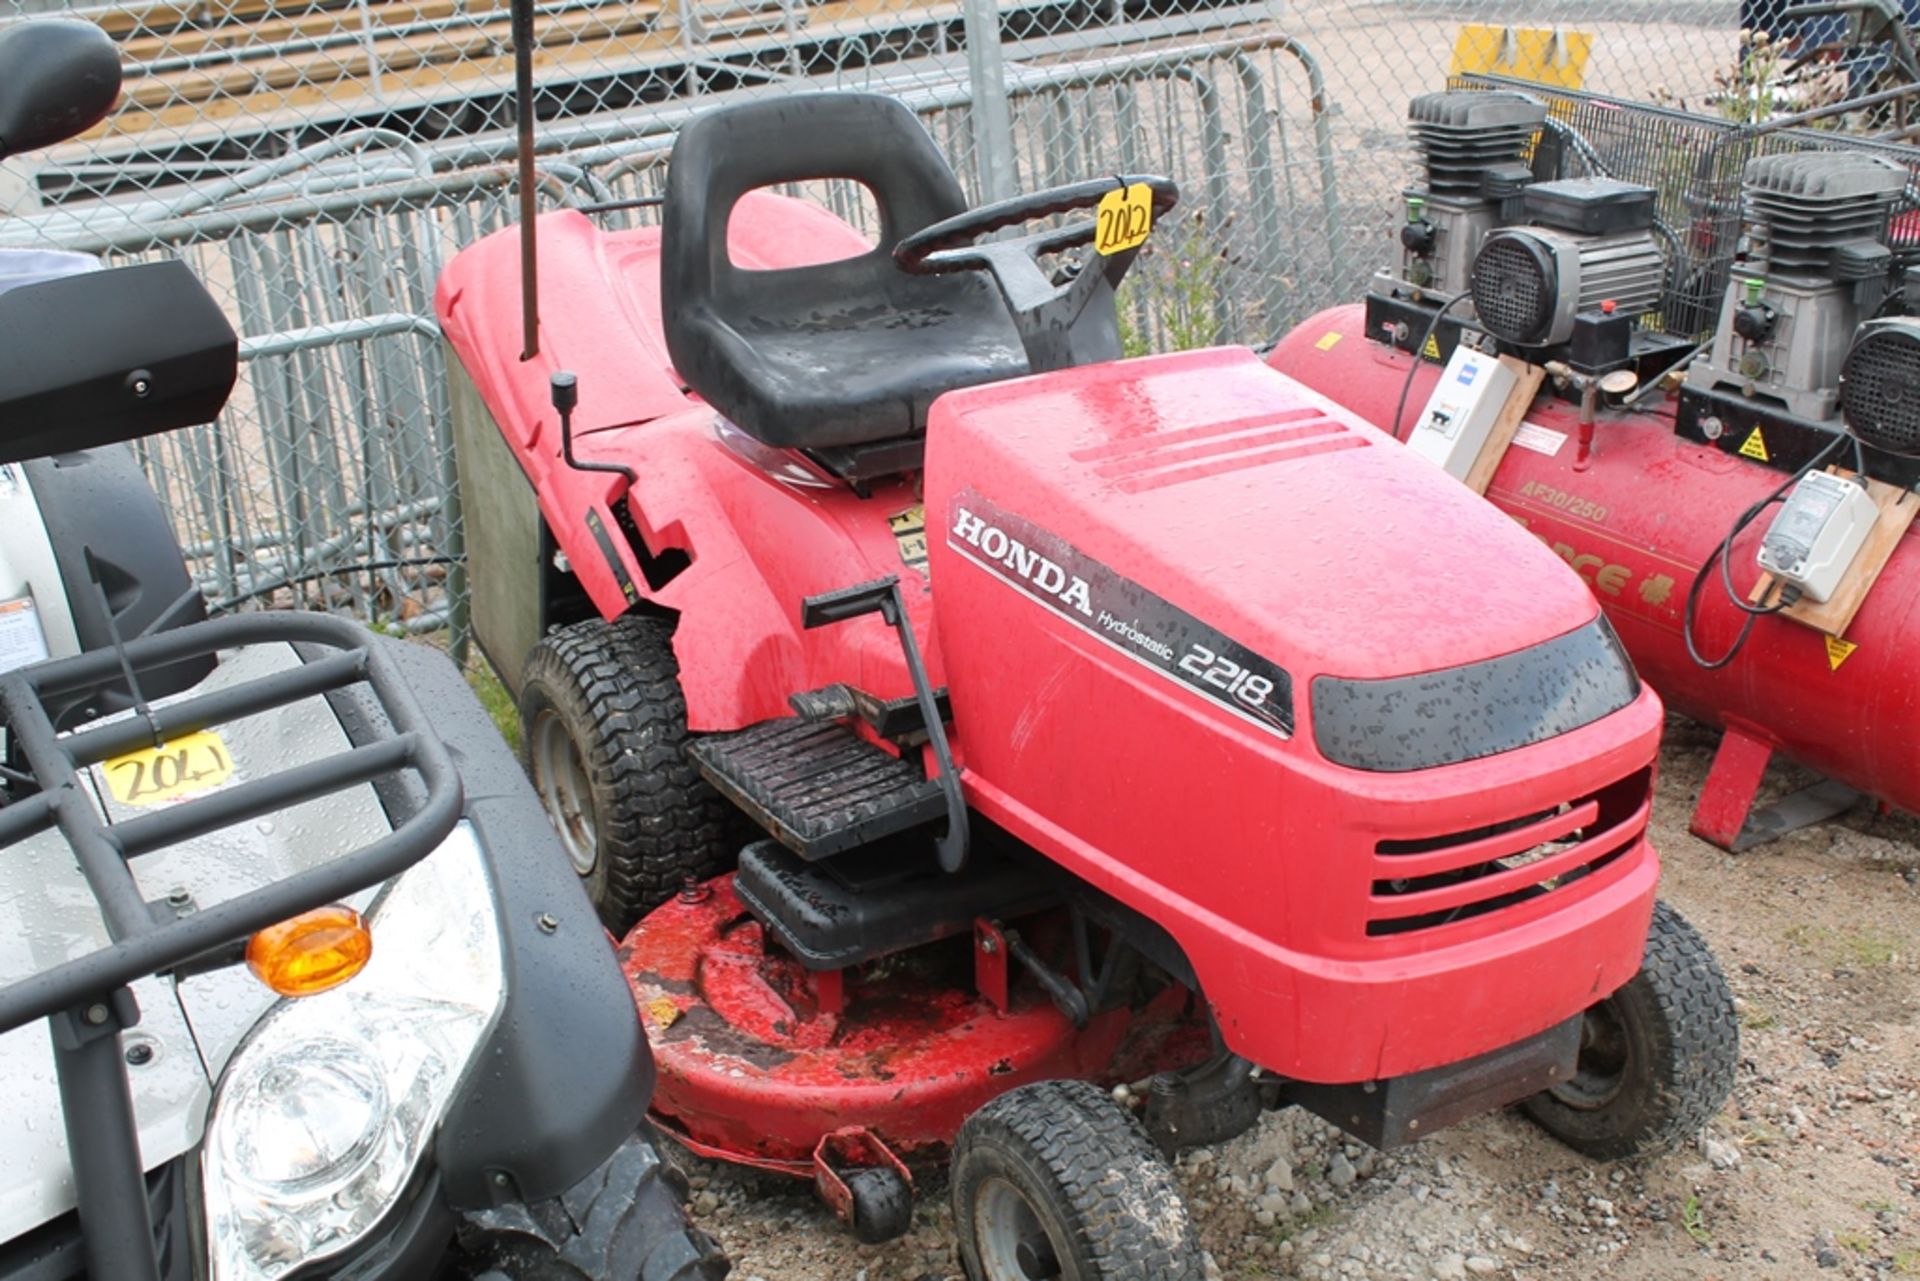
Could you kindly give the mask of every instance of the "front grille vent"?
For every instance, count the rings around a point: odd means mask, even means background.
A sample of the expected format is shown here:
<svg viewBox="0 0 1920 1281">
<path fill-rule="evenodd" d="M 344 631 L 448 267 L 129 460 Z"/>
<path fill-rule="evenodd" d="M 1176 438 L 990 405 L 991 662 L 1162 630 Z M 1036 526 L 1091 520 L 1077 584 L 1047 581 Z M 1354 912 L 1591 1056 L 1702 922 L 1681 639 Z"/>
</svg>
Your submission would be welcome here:
<svg viewBox="0 0 1920 1281">
<path fill-rule="evenodd" d="M 1432 930 L 1496 913 L 1551 895 L 1565 895 L 1624 856 L 1645 831 L 1651 804 L 1651 770 L 1643 769 L 1583 798 L 1476 829 L 1432 837 L 1379 841 L 1372 858 L 1366 934 L 1376 939 Z"/>
</svg>

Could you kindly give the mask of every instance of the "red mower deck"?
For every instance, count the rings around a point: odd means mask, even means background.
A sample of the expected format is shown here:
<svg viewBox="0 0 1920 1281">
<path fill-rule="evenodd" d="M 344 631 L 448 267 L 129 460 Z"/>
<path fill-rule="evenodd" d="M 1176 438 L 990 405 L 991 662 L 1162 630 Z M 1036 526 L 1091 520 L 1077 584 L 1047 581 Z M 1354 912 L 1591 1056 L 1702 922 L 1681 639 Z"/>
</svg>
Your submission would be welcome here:
<svg viewBox="0 0 1920 1281">
<path fill-rule="evenodd" d="M 989 1100 L 1023 1083 L 1062 1077 L 1130 1081 L 1205 1058 L 1206 1034 L 1183 1014 L 1190 1003 L 1184 991 L 1169 987 L 1139 1015 L 1120 1010 L 1096 1016 L 1080 1031 L 1032 984 L 1009 981 L 1005 952 L 982 937 L 955 939 L 858 973 L 812 973 L 766 941 L 723 876 L 656 909 L 630 933 L 618 950 L 653 1043 L 658 1076 L 654 1112 L 676 1138 L 703 1156 L 811 1178 L 822 1139 L 855 1124 L 910 1163 L 943 1155 L 965 1118 Z M 992 988 L 997 978 L 1009 997 L 1004 1010 L 975 990 L 977 979 Z"/>
</svg>

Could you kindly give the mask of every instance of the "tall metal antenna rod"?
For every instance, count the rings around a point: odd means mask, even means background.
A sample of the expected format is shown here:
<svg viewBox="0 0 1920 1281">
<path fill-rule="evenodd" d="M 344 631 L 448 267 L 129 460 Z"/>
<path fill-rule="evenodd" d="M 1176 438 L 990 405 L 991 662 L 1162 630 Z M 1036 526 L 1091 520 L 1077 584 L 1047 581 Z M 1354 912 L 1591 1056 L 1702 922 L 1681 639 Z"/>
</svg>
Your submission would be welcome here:
<svg viewBox="0 0 1920 1281">
<path fill-rule="evenodd" d="M 515 92 L 517 123 L 517 182 L 519 199 L 523 333 L 523 362 L 539 354 L 537 268 L 535 221 L 537 211 L 534 142 L 535 117 L 533 76 L 534 32 L 534 0 L 511 0 L 511 26 L 515 63 Z"/>
</svg>

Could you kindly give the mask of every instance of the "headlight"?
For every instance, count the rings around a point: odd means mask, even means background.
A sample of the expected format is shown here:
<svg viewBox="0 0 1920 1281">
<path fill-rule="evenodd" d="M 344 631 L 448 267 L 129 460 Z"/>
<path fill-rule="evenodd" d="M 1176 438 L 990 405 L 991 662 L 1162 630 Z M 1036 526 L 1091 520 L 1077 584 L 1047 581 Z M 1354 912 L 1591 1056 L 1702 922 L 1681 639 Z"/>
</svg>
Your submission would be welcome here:
<svg viewBox="0 0 1920 1281">
<path fill-rule="evenodd" d="M 394 1208 L 502 1001 L 502 962 L 494 904 L 475 833 L 464 821 L 432 855 L 396 880 L 371 913 L 373 957 L 357 979 L 324 994 L 280 1003 L 265 1017 L 225 1068 L 208 1125 L 202 1161 L 212 1281 L 272 1281 L 304 1263 L 338 1253 L 358 1241 Z"/>
</svg>

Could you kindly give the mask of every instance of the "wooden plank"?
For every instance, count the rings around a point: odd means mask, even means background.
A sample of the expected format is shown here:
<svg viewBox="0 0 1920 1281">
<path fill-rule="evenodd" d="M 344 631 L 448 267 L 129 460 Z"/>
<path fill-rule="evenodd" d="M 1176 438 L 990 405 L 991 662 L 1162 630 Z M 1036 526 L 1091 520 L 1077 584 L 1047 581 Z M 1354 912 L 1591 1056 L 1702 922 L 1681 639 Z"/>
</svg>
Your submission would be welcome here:
<svg viewBox="0 0 1920 1281">
<path fill-rule="evenodd" d="M 201 9 L 197 3 L 173 3 L 163 2 L 127 5 L 89 16 L 91 20 L 117 39 L 146 31 L 162 31 L 190 22 Z"/>
<path fill-rule="evenodd" d="M 146 34 L 161 34 L 177 28 L 196 24 L 213 25 L 224 22 L 342 8 L 356 0 L 302 0 L 297 4 L 284 4 L 276 0 L 154 0 L 148 3 L 127 4 L 88 17 L 117 39 Z"/>
<path fill-rule="evenodd" d="M 1843 637 L 1920 510 L 1920 495 L 1868 478 L 1868 489 L 1880 511 L 1879 517 L 1834 592 L 1825 603 L 1804 598 L 1781 611 L 1782 615 L 1839 639 Z M 1764 572 L 1748 596 L 1753 604 L 1769 598 L 1777 581 L 1773 574 Z M 1828 473 L 1851 478 L 1854 472 L 1831 466 Z"/>
<path fill-rule="evenodd" d="M 164 136 L 152 145 L 171 145 L 224 137 L 241 121 L 250 131 L 269 132 L 480 94 L 509 92 L 513 83 L 513 57 L 505 54 L 417 67 L 382 76 L 383 98 L 375 100 L 369 83 L 355 80 L 264 91 L 129 105 L 84 136 L 82 141 L 135 139 L 152 132 Z M 677 65 L 686 58 L 680 33 L 656 24 L 649 30 L 578 42 L 564 49 L 541 49 L 533 59 L 538 83 L 556 88 L 570 81 Z M 827 0 L 810 6 L 806 38 L 819 39 L 956 19 L 960 12 L 957 0 Z M 703 42 L 702 52 L 716 57 L 750 47 L 773 47 L 764 37 L 746 36 Z M 650 20 L 657 11 L 650 6 L 645 14 Z"/>
<path fill-rule="evenodd" d="M 272 18 L 248 24 L 207 28 L 189 28 L 167 34 L 144 35 L 122 42 L 123 59 L 140 63 L 226 51 L 244 51 L 291 41 L 360 30 L 360 18 L 353 12 L 324 11 L 292 17 Z M 445 20 L 462 11 L 462 0 L 378 0 L 370 5 L 375 29 L 418 22 Z"/>
<path fill-rule="evenodd" d="M 1511 355 L 1503 355 L 1498 361 L 1516 375 L 1516 382 L 1493 425 L 1464 482 L 1474 492 L 1483 496 L 1546 376 L 1543 367 L 1526 363 Z"/>
<path fill-rule="evenodd" d="M 342 43 L 328 49 L 221 64 L 146 77 L 129 85 L 125 98 L 135 106 L 152 110 L 175 104 L 363 80 L 370 81 L 377 61 L 384 87 L 388 78 L 411 69 L 488 58 L 511 41 L 511 20 L 501 19 L 483 24 L 457 27 L 432 35 L 373 36 L 370 52 L 367 42 Z M 585 41 L 604 40 L 646 30 L 655 24 L 660 7 L 655 3 L 622 5 L 565 14 L 549 20 L 542 29 L 542 45 L 574 47 Z M 371 98 L 370 83 L 359 90 Z"/>
</svg>

